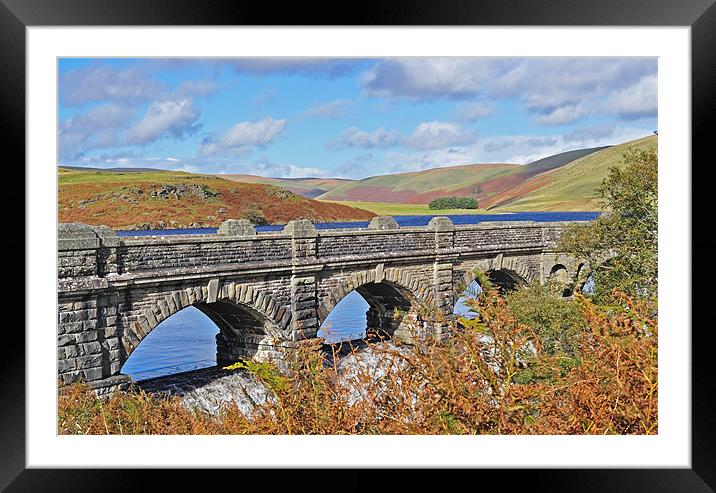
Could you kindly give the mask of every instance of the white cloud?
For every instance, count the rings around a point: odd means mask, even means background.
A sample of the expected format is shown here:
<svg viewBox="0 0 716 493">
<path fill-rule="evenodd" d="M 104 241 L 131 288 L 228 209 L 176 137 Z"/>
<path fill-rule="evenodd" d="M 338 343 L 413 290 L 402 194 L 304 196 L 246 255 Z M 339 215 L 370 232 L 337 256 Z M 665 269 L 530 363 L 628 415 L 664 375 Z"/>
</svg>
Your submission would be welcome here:
<svg viewBox="0 0 716 493">
<path fill-rule="evenodd" d="M 476 132 L 471 130 L 465 130 L 457 123 L 438 121 L 421 122 L 415 129 L 411 135 L 404 137 L 399 132 L 382 128 L 369 132 L 364 131 L 354 126 L 345 129 L 338 138 L 328 143 L 327 148 L 340 149 L 356 148 L 369 149 L 387 148 L 399 146 L 405 146 L 415 149 L 433 149 L 470 144 L 474 143 L 476 139 Z"/>
<path fill-rule="evenodd" d="M 651 75 L 642 78 L 633 85 L 611 95 L 609 102 L 609 107 L 612 112 L 626 119 L 632 119 L 656 116 L 658 99 L 657 80 L 656 75 Z"/>
<path fill-rule="evenodd" d="M 403 97 L 412 99 L 463 98 L 476 94 L 496 72 L 496 66 L 487 59 L 455 58 L 401 58 L 382 60 L 365 72 L 361 78 L 361 85 L 369 95 L 387 97 Z"/>
<path fill-rule="evenodd" d="M 476 139 L 476 132 L 465 130 L 459 125 L 454 123 L 438 121 L 422 122 L 417 127 L 410 137 L 406 140 L 406 144 L 411 147 L 417 149 L 436 149 L 454 146 L 473 144 Z"/>
<path fill-rule="evenodd" d="M 287 124 L 287 119 L 275 119 L 268 117 L 255 121 L 244 121 L 236 124 L 220 137 L 215 140 L 211 138 L 204 141 L 200 148 L 200 155 L 208 155 L 223 152 L 232 152 L 247 153 L 252 148 L 263 148 L 277 139 L 283 132 Z"/>
<path fill-rule="evenodd" d="M 353 101 L 346 99 L 340 99 L 333 101 L 315 105 L 310 107 L 304 112 L 304 116 L 309 117 L 323 117 L 332 118 L 345 116 L 348 107 Z"/>
<path fill-rule="evenodd" d="M 178 87 L 175 94 L 179 97 L 205 97 L 213 94 L 218 90 L 218 86 L 214 81 L 198 80 L 200 81 L 184 80 Z"/>
<path fill-rule="evenodd" d="M 195 107 L 189 98 L 176 100 L 154 101 L 149 107 L 144 117 L 127 131 L 126 140 L 128 144 L 145 144 L 156 140 L 165 136 L 170 135 L 176 138 L 180 138 L 186 134 L 190 134 L 197 130 L 197 122 L 201 112 Z"/>
<path fill-rule="evenodd" d="M 365 132 L 356 127 L 349 127 L 342 132 L 337 139 L 328 144 L 329 148 L 345 149 L 348 148 L 385 148 L 395 146 L 400 144 L 402 140 L 400 136 L 397 132 L 385 130 L 384 128 L 380 128 L 372 132 Z"/>
<path fill-rule="evenodd" d="M 472 102 L 468 103 L 463 103 L 458 106 L 457 113 L 459 120 L 466 122 L 473 122 L 488 116 L 494 112 L 495 106 L 494 104 L 485 102 Z"/>
<path fill-rule="evenodd" d="M 225 147 L 264 146 L 277 138 L 283 131 L 287 123 L 287 119 L 280 119 L 264 118 L 255 122 L 240 122 L 233 126 L 220 140 L 220 144 Z"/>
<path fill-rule="evenodd" d="M 538 114 L 534 119 L 536 123 L 548 125 L 559 125 L 571 123 L 577 121 L 586 113 L 580 104 L 567 104 L 565 105 L 554 108 L 543 114 Z"/>
<path fill-rule="evenodd" d="M 150 100 L 158 94 L 162 86 L 158 82 L 148 79 L 143 72 L 135 68 L 119 70 L 106 66 L 91 66 L 69 71 L 60 76 L 59 87 L 59 94 L 62 104 L 71 106 L 80 105 L 93 101 L 110 101 L 133 104 Z"/>
<path fill-rule="evenodd" d="M 78 114 L 60 124 L 59 131 L 59 137 L 60 157 L 68 158 L 89 150 L 117 146 L 121 140 L 119 131 L 132 117 L 135 111 L 125 106 L 111 103 L 97 106 L 84 113 Z"/>
<path fill-rule="evenodd" d="M 397 58 L 380 61 L 362 74 L 361 85 L 367 95 L 388 98 L 404 98 L 419 101 L 443 99 L 478 99 L 483 104 L 507 98 L 516 98 L 521 102 L 524 109 L 533 116 L 536 123 L 552 125 L 570 123 L 591 115 L 617 114 L 625 118 L 636 118 L 643 115 L 654 116 L 656 107 L 655 88 L 657 64 L 655 58 L 512 58 Z M 472 106 L 458 107 L 458 116 L 463 122 L 486 116 L 484 109 L 476 101 Z"/>
</svg>

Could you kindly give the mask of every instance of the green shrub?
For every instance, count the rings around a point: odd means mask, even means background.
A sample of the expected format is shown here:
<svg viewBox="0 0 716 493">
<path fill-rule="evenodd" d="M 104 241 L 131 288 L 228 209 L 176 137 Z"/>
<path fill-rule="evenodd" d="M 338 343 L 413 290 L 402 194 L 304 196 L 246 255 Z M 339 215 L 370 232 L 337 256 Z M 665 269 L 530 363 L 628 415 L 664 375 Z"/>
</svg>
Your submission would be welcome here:
<svg viewBox="0 0 716 493">
<path fill-rule="evenodd" d="M 548 284 L 543 286 L 535 283 L 506 295 L 507 303 L 519 322 L 532 327 L 535 331 L 544 351 L 550 355 L 560 355 L 572 357 L 577 356 L 576 349 L 579 344 L 579 338 L 586 328 L 586 323 L 582 315 L 580 307 L 577 303 L 561 298 L 560 292 Z"/>
<path fill-rule="evenodd" d="M 428 204 L 429 208 L 433 210 L 448 209 L 474 209 L 478 208 L 478 204 L 477 200 L 471 197 L 439 197 L 433 200 Z"/>
</svg>

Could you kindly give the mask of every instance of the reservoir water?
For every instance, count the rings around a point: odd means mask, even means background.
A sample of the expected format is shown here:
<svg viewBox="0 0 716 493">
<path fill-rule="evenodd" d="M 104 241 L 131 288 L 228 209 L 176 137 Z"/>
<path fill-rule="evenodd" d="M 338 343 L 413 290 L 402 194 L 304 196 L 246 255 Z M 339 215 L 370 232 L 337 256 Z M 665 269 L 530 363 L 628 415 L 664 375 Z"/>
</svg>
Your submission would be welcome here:
<svg viewBox="0 0 716 493">
<path fill-rule="evenodd" d="M 137 381 L 216 365 L 216 344 L 215 339 L 218 329 L 214 323 L 196 308 L 189 307 L 168 318 L 157 326 L 141 343 L 123 366 L 122 373 L 132 376 Z M 357 292 L 352 292 L 343 299 L 329 315 L 318 334 L 330 342 L 360 338 L 365 336 L 367 303 Z M 531 212 L 523 213 L 479 215 L 448 215 L 455 225 L 472 224 L 489 221 L 579 221 L 596 219 L 600 213 L 596 212 Z M 129 231 L 117 231 L 119 236 L 143 236 L 177 234 L 200 234 L 215 233 L 217 228 Z M 455 313 L 469 317 L 474 316 L 465 303 L 466 299 L 479 293 L 479 285 L 468 287 L 467 295 L 458 300 L 455 307 Z M 395 216 L 400 226 L 425 226 L 433 216 Z M 319 223 L 315 227 L 322 229 L 365 228 L 369 222 Z M 282 225 L 258 226 L 257 231 L 279 231 L 283 229 Z"/>
</svg>

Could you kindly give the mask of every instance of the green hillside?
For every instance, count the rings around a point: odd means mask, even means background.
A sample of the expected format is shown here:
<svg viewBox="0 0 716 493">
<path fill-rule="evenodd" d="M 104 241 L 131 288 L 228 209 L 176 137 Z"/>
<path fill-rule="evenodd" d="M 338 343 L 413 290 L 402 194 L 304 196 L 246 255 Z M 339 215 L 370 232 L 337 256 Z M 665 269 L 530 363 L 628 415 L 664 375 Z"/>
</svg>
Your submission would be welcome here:
<svg viewBox="0 0 716 493">
<path fill-rule="evenodd" d="M 622 164 L 622 155 L 629 147 L 644 150 L 655 150 L 658 144 L 658 137 L 654 135 L 607 148 L 580 158 L 560 167 L 531 177 L 518 186 L 513 187 L 491 197 L 479 205 L 495 211 L 563 211 L 596 210 L 599 204 L 594 197 L 595 191 L 607 175 L 610 167 Z"/>
<path fill-rule="evenodd" d="M 233 181 L 248 183 L 258 183 L 282 187 L 294 193 L 309 198 L 315 198 L 339 186 L 353 181 L 349 179 L 331 178 L 273 178 L 254 175 L 238 174 L 216 174 L 217 177 Z"/>
<path fill-rule="evenodd" d="M 350 182 L 338 186 L 318 197 L 321 200 L 349 202 L 364 202 L 410 204 L 426 204 L 435 198 L 445 196 L 474 196 L 481 202 L 518 185 L 533 176 L 562 166 L 581 157 L 605 149 L 601 147 L 596 148 L 573 150 L 547 157 L 526 165 L 510 164 L 474 164 L 436 168 L 418 172 L 405 173 L 377 176 Z"/>
<path fill-rule="evenodd" d="M 318 197 L 321 200 L 424 204 L 436 197 L 444 195 L 472 195 L 483 192 L 482 183 L 519 173 L 524 168 L 516 164 L 475 164 L 471 165 L 438 168 L 417 172 L 395 174 L 376 176 L 344 184 Z"/>
</svg>

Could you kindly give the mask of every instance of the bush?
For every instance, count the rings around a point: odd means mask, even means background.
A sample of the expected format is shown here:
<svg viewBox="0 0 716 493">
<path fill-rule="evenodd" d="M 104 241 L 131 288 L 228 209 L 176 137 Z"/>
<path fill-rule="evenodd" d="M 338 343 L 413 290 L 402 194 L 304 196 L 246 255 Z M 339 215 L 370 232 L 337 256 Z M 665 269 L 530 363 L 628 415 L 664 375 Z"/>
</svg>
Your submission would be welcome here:
<svg viewBox="0 0 716 493">
<path fill-rule="evenodd" d="M 478 209 L 478 204 L 477 200 L 471 197 L 440 197 L 435 199 L 434 199 L 429 203 L 428 207 L 433 210 L 448 209 Z"/>
<path fill-rule="evenodd" d="M 577 356 L 577 349 L 579 345 L 579 339 L 587 327 L 579 305 L 562 298 L 561 291 L 548 284 L 544 285 L 534 283 L 506 295 L 507 304 L 520 322 L 533 328 L 536 332 L 544 349 L 548 354 L 571 357 Z"/>
<path fill-rule="evenodd" d="M 543 318 L 513 310 L 497 291 L 486 287 L 475 303 L 481 317 L 454 331 L 446 342 L 416 337 L 411 346 L 368 342 L 368 349 L 380 358 L 378 364 L 351 364 L 348 374 L 325 362 L 317 346 L 301 346 L 290 363 L 291 373 L 285 377 L 267 362 L 237 365 L 263 381 L 276 397 L 257 407 L 250 419 L 231 403 L 217 417 L 184 408 L 178 398 L 155 398 L 142 393 L 116 393 L 107 402 L 96 399 L 87 385 L 63 388 L 59 399 L 58 430 L 62 434 L 652 434 L 657 433 L 657 325 L 640 303 L 623 294 L 613 293 L 619 304 L 602 308 L 579 294 L 571 305 L 581 311 L 582 329 L 575 341 L 581 365 L 543 347 L 559 324 L 556 319 L 561 308 L 545 298 L 542 305 L 556 311 Z M 524 295 L 542 300 L 542 293 Z M 343 358 L 358 357 L 353 352 Z"/>
<path fill-rule="evenodd" d="M 612 167 L 597 192 L 599 199 L 607 212 L 591 223 L 584 225 L 572 225 L 560 238 L 560 249 L 589 261 L 595 285 L 594 297 L 597 302 L 608 303 L 613 291 L 623 292 L 656 303 L 658 272 L 658 190 L 657 175 L 658 163 L 656 151 L 639 151 L 631 150 L 623 155 L 625 168 Z"/>
</svg>

